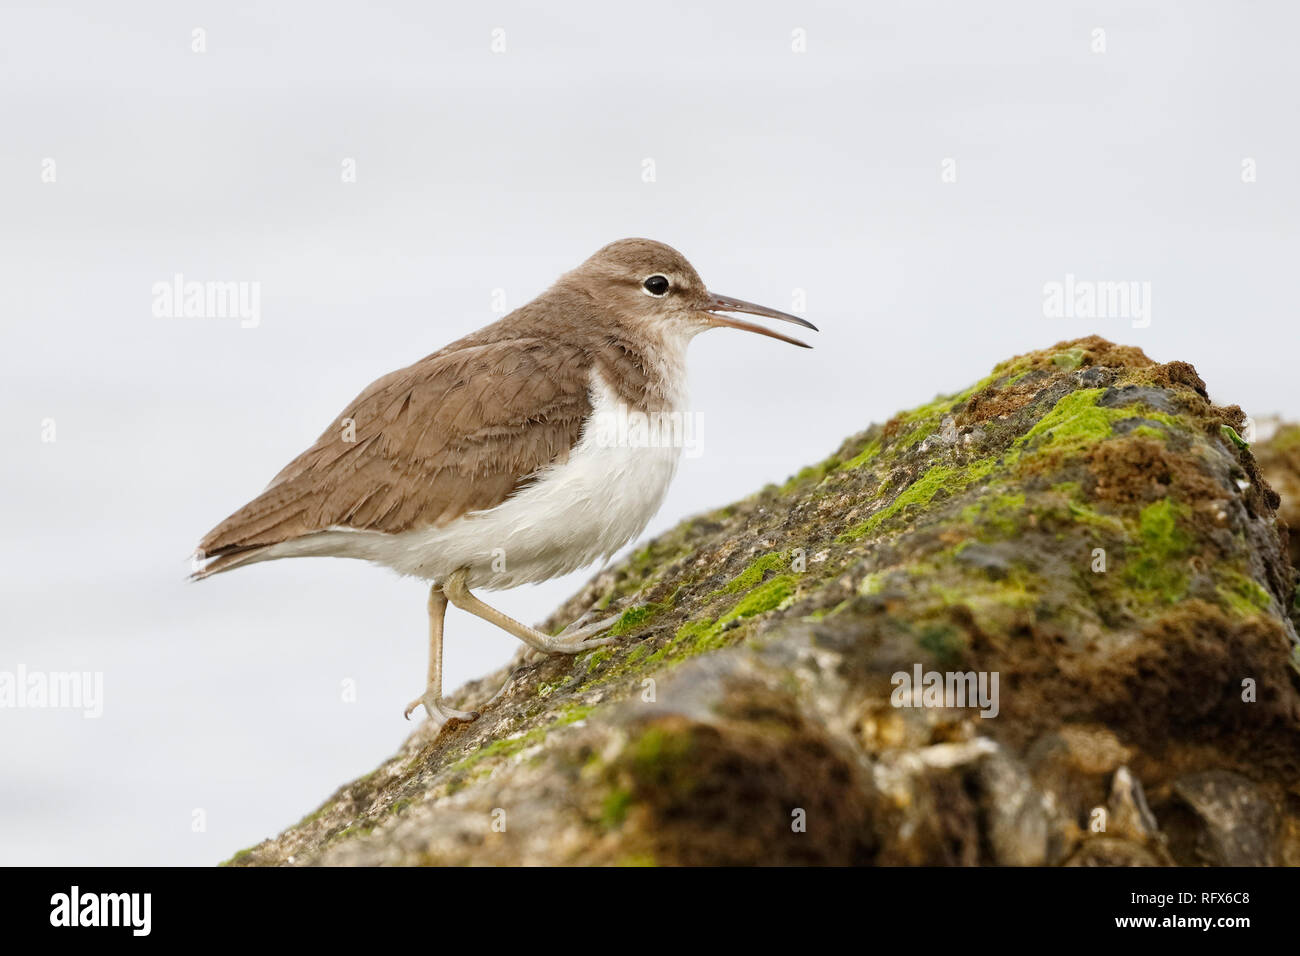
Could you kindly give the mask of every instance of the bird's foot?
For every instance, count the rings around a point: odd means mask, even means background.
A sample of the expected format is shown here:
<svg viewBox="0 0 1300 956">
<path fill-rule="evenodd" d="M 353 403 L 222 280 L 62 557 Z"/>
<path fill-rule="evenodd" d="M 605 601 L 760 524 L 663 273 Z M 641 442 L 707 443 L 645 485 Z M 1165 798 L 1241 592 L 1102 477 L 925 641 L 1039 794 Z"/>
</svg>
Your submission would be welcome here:
<svg viewBox="0 0 1300 956">
<path fill-rule="evenodd" d="M 547 639 L 547 652 L 572 654 L 607 644 L 617 640 L 616 636 L 597 638 L 595 636 L 609 629 L 621 618 L 621 614 L 612 616 L 590 623 L 585 623 L 594 615 L 595 611 L 590 611 L 572 622 L 556 635 Z"/>
<path fill-rule="evenodd" d="M 420 706 L 424 707 L 430 721 L 440 728 L 451 723 L 467 723 L 478 719 L 481 714 L 477 711 L 463 711 L 452 708 L 444 703 L 439 695 L 434 693 L 429 689 L 426 693 L 409 703 L 405 709 L 404 714 L 405 718 L 409 720 L 413 712 Z"/>
</svg>

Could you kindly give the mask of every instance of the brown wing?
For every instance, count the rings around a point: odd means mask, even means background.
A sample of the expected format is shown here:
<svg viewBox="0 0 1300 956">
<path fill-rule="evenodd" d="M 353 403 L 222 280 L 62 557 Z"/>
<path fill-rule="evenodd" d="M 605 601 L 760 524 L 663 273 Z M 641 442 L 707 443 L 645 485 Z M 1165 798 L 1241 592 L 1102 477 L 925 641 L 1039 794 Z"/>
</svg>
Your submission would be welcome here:
<svg viewBox="0 0 1300 956">
<path fill-rule="evenodd" d="M 568 456 L 590 411 L 588 368 L 578 350 L 535 338 L 516 339 L 454 346 L 380 379 L 363 391 L 310 448 L 283 469 L 262 494 L 210 531 L 199 544 L 200 553 L 208 558 L 241 553 L 337 526 L 394 533 L 416 528 L 443 525 L 466 513 L 497 506 L 546 465 Z"/>
</svg>

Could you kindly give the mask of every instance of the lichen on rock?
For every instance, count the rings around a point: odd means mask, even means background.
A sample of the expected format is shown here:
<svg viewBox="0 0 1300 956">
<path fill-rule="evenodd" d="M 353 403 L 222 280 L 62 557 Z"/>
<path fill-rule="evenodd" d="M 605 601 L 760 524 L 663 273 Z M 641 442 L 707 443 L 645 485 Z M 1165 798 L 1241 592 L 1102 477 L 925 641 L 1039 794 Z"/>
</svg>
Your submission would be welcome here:
<svg viewBox="0 0 1300 956">
<path fill-rule="evenodd" d="M 849 438 L 827 459 L 728 507 L 686 521 L 595 578 L 544 625 L 550 631 L 594 608 L 620 614 L 616 643 L 571 658 L 530 655 L 452 695 L 455 706 L 484 700 L 509 676 L 508 690 L 475 723 L 413 733 L 394 756 L 283 833 L 233 857 L 230 864 L 1155 864 L 1300 863 L 1300 710 L 1294 572 L 1277 522 L 1278 501 L 1244 442 L 1241 409 L 1216 406 L 1190 364 L 1155 364 L 1140 351 L 1091 336 L 1013 358 L 974 385 Z M 898 678 L 919 672 L 996 677 L 997 715 L 945 699 L 928 706 L 898 706 Z"/>
</svg>

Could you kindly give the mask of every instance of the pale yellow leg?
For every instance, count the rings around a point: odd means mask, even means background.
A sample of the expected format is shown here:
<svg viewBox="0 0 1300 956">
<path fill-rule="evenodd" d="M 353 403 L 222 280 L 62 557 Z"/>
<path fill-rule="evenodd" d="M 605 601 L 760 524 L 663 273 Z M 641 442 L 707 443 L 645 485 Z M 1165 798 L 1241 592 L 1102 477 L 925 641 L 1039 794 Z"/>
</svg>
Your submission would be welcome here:
<svg viewBox="0 0 1300 956">
<path fill-rule="evenodd" d="M 531 647 L 549 654 L 563 653 L 571 654 L 613 642 L 615 637 L 587 639 L 591 636 L 608 629 L 619 617 L 615 616 L 574 630 L 567 629 L 559 635 L 551 636 L 519 622 L 486 604 L 470 592 L 465 583 L 466 571 L 462 569 L 450 575 L 443 587 L 443 593 L 452 604 L 501 628 Z"/>
<path fill-rule="evenodd" d="M 471 721 L 479 718 L 479 713 L 460 711 L 449 707 L 442 703 L 442 673 L 444 621 L 448 600 L 439 586 L 431 585 L 428 599 L 429 631 L 429 659 L 426 691 L 422 696 L 412 701 L 405 710 L 407 720 L 417 707 L 423 705 L 429 718 L 440 726 L 452 720 Z"/>
</svg>

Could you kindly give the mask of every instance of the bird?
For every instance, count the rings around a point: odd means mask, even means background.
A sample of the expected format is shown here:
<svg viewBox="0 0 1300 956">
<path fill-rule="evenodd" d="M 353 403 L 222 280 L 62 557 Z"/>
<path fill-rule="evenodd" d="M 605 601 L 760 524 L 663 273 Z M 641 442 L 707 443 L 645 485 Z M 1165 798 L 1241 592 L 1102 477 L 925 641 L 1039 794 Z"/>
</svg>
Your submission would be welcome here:
<svg viewBox="0 0 1300 956">
<path fill-rule="evenodd" d="M 742 312 L 817 329 L 801 317 L 710 291 L 683 254 L 661 242 L 631 237 L 604 246 L 538 296 L 500 319 L 365 387 L 307 449 L 276 474 L 266 489 L 203 536 L 194 554 L 192 579 L 199 580 L 253 564 L 292 557 L 331 556 L 365 560 L 428 582 L 428 665 L 424 691 L 404 709 L 407 719 L 419 706 L 439 729 L 481 715 L 451 707 L 442 697 L 443 633 L 448 603 L 493 624 L 545 654 L 572 654 L 609 643 L 614 617 L 588 622 L 585 615 L 555 635 L 542 633 L 487 604 L 473 592 L 506 589 L 563 575 L 610 556 L 641 534 L 664 500 L 682 452 L 680 441 L 645 441 L 645 431 L 610 426 L 633 415 L 687 416 L 686 350 L 698 333 L 717 327 L 741 329 L 809 349 L 807 343 L 735 316 Z"/>
</svg>

